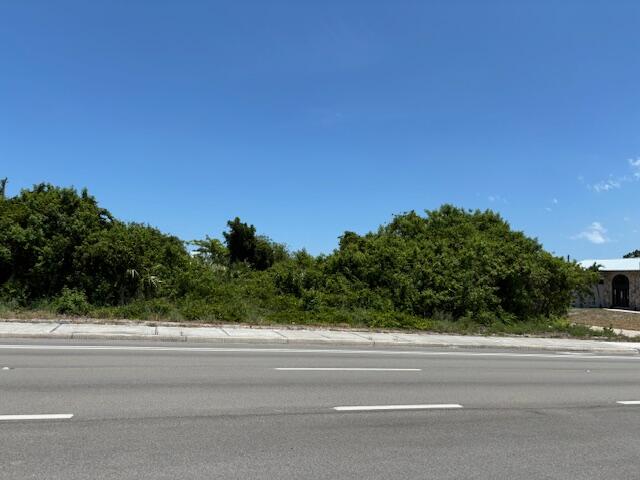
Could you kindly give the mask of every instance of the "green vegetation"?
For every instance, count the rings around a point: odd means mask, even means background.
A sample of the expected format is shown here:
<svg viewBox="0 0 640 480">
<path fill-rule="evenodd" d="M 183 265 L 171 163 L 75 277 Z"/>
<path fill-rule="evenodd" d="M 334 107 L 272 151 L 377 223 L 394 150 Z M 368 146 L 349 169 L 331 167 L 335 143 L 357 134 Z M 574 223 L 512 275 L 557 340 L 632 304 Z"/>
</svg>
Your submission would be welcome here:
<svg viewBox="0 0 640 480">
<path fill-rule="evenodd" d="M 74 315 L 121 318 L 296 324 L 340 324 L 381 328 L 405 328 L 437 331 L 526 333 L 559 332 L 578 334 L 575 327 L 562 320 L 575 293 L 586 293 L 598 274 L 545 252 L 539 242 L 511 229 L 499 215 L 491 211 L 468 211 L 448 205 L 422 215 L 412 212 L 395 216 L 391 222 L 364 236 L 346 231 L 340 238 L 339 247 L 329 255 L 312 256 L 305 251 L 290 252 L 284 246 L 256 233 L 255 227 L 235 218 L 223 234 L 224 242 L 214 238 L 185 242 L 145 224 L 121 222 L 104 209 L 87 192 L 41 184 L 5 199 L 3 182 L 0 198 L 0 312 L 21 313 L 36 309 Z"/>
</svg>

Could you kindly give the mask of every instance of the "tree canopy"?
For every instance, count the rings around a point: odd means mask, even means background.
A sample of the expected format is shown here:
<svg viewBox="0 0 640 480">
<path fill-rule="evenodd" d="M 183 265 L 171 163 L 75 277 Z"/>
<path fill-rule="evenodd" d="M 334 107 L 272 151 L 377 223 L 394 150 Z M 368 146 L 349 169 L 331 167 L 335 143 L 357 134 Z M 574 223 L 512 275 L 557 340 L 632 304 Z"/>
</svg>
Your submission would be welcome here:
<svg viewBox="0 0 640 480">
<path fill-rule="evenodd" d="M 347 282 L 351 289 L 359 290 L 358 301 L 388 306 L 396 310 L 424 317 L 445 313 L 455 318 L 469 317 L 481 320 L 490 317 L 524 318 L 534 315 L 553 315 L 565 312 L 574 293 L 590 281 L 587 275 L 579 266 L 547 253 L 538 242 L 510 229 L 509 224 L 493 211 L 467 211 L 446 204 L 438 210 L 428 211 L 423 217 L 413 211 L 396 217 L 388 224 L 380 227 L 378 231 L 361 236 L 347 231 L 340 239 L 340 247 L 325 260 L 324 274 L 339 278 L 338 283 Z"/>
<path fill-rule="evenodd" d="M 339 246 L 329 255 L 312 256 L 303 250 L 291 253 L 285 246 L 257 233 L 256 228 L 237 217 L 229 221 L 221 240 L 212 237 L 186 242 L 144 224 L 121 222 L 86 192 L 41 183 L 11 198 L 0 196 L 0 298 L 26 305 L 51 298 L 67 309 L 88 305 L 168 310 L 176 307 L 178 316 L 189 319 L 252 320 L 267 318 L 293 322 L 298 319 L 357 318 L 372 324 L 384 317 L 386 324 L 405 326 L 404 319 L 434 318 L 467 319 L 485 324 L 496 320 L 511 322 L 538 316 L 549 317 L 565 313 L 573 296 L 594 282 L 594 273 L 545 251 L 538 241 L 510 228 L 509 224 L 493 211 L 469 211 L 449 205 L 420 214 L 413 211 L 396 216 L 375 231 L 362 235 L 347 231 L 339 239 Z"/>
</svg>

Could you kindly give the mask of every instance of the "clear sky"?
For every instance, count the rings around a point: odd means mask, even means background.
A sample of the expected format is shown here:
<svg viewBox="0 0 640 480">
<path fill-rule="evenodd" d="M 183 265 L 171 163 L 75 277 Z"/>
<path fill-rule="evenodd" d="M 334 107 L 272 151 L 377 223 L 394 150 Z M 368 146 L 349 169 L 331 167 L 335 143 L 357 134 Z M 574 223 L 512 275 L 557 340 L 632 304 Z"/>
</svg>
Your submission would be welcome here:
<svg viewBox="0 0 640 480">
<path fill-rule="evenodd" d="M 239 216 L 263 233 L 296 249 L 305 246 L 313 253 L 331 252 L 344 229 L 365 233 L 403 211 L 433 209 L 444 203 L 499 211 L 515 228 L 537 238 L 554 253 L 576 257 L 616 257 L 640 246 L 640 1 L 373 1 L 134 1 L 0 0 L 0 177 L 9 176 L 9 195 L 41 181 L 87 188 L 120 219 L 146 222 L 186 239 L 219 236 L 229 218 Z"/>
</svg>

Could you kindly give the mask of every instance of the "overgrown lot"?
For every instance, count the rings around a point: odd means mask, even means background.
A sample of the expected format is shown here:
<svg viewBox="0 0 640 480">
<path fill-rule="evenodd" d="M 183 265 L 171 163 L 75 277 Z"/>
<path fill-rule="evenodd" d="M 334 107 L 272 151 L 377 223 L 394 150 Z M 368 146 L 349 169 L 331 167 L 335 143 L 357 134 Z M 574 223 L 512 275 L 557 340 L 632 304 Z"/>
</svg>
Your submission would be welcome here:
<svg viewBox="0 0 640 480">
<path fill-rule="evenodd" d="M 212 238 L 186 242 L 145 224 L 121 222 L 86 192 L 41 183 L 11 198 L 0 197 L 0 315 L 7 317 L 60 314 L 110 318 L 188 321 L 332 325 L 465 332 L 587 334 L 586 327 L 574 327 L 564 320 L 574 292 L 586 291 L 596 274 L 545 251 L 537 241 L 514 230 L 493 211 L 470 211 L 448 205 L 421 215 L 413 211 L 399 215 L 366 236 L 346 231 L 339 239 L 339 246 L 329 255 L 312 256 L 304 250 L 291 252 L 285 246 L 257 233 L 254 227 L 235 218 L 220 239 Z"/>
</svg>

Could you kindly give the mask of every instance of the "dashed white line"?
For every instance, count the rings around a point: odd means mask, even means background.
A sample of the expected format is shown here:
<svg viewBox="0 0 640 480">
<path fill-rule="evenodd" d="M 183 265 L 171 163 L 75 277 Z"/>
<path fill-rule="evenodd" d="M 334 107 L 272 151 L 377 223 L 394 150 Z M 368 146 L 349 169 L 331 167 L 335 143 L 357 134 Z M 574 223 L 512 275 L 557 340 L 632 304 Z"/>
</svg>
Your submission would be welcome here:
<svg viewBox="0 0 640 480">
<path fill-rule="evenodd" d="M 75 415 L 71 414 L 27 414 L 25 415 L 0 415 L 0 421 L 23 420 L 47 420 L 66 419 L 70 419 Z"/>
<path fill-rule="evenodd" d="M 350 371 L 365 372 L 369 371 L 376 372 L 380 371 L 383 372 L 418 372 L 423 370 L 419 368 L 374 368 L 352 367 L 278 367 L 274 370 L 283 371 Z"/>
<path fill-rule="evenodd" d="M 333 407 L 334 410 L 339 411 L 377 411 L 400 410 L 420 410 L 443 409 L 459 409 L 464 407 L 459 404 L 418 404 L 416 405 L 383 405 L 361 406 L 341 406 Z"/>
<path fill-rule="evenodd" d="M 640 405 L 640 400 L 634 400 L 630 401 L 617 401 L 616 403 L 623 405 Z"/>
</svg>

